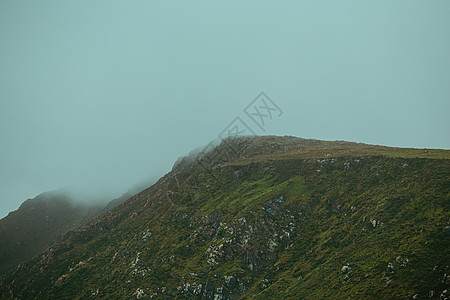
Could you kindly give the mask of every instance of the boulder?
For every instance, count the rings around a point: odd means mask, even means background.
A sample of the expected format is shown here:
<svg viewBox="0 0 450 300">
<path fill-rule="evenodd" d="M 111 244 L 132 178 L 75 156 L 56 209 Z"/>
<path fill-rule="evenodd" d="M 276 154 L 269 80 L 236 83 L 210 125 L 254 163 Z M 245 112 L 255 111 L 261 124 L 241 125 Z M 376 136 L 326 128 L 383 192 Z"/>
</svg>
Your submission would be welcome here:
<svg viewBox="0 0 450 300">
<path fill-rule="evenodd" d="M 352 269 L 350 266 L 346 265 L 344 265 L 341 269 L 341 274 L 345 274 L 349 273 Z"/>
</svg>

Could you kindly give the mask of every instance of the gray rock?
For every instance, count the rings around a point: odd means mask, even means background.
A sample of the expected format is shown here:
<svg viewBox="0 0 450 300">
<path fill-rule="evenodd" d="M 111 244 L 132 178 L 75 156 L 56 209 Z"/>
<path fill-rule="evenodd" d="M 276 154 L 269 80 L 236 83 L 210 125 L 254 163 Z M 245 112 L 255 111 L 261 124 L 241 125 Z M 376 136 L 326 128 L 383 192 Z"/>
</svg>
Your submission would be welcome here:
<svg viewBox="0 0 450 300">
<path fill-rule="evenodd" d="M 397 262 L 400 266 L 400 267 L 405 268 L 406 268 L 409 262 L 409 259 L 406 257 L 397 256 L 396 260 Z"/>
<path fill-rule="evenodd" d="M 388 268 L 390 271 L 394 271 L 394 266 L 390 261 L 388 264 Z"/>
<path fill-rule="evenodd" d="M 346 265 L 344 265 L 341 269 L 341 274 L 345 274 L 349 273 L 352 269 L 350 266 Z"/>
</svg>

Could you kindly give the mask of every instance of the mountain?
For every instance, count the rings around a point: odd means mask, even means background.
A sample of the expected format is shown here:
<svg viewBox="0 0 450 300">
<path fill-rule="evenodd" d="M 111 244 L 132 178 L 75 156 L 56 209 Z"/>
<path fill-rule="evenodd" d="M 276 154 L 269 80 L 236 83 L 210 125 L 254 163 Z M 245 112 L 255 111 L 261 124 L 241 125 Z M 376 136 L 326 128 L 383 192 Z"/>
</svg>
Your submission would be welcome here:
<svg viewBox="0 0 450 300">
<path fill-rule="evenodd" d="M 101 206 L 92 206 L 85 204 L 75 203 L 68 194 L 62 191 L 53 191 L 40 194 L 33 199 L 29 199 L 23 203 L 17 211 L 12 212 L 7 216 L 0 220 L 0 274 L 4 274 L 9 271 L 20 263 L 30 259 L 61 239 L 64 234 L 71 230 L 84 224 L 97 215 L 100 210 Z"/>
<path fill-rule="evenodd" d="M 450 152 L 446 150 L 393 148 L 346 142 L 331 142 L 288 137 L 267 136 L 227 139 L 211 151 L 180 159 L 171 171 L 153 185 L 65 236 L 63 240 L 30 261 L 22 265 L 2 280 L 0 287 L 1 298 L 36 299 L 98 298 L 115 299 L 142 299 L 146 298 L 169 299 L 341 299 L 348 298 L 371 299 L 443 299 L 447 297 L 450 284 L 450 159 Z"/>
<path fill-rule="evenodd" d="M 147 179 L 131 188 L 123 195 L 104 204 L 104 202 L 96 200 L 91 203 L 88 201 L 81 202 L 76 200 L 72 193 L 68 189 L 64 189 L 42 193 L 33 199 L 29 199 L 23 203 L 17 211 L 12 212 L 7 216 L 0 220 L 0 275 L 6 274 L 14 269 L 20 264 L 32 258 L 62 239 L 66 233 L 79 227 L 85 224 L 94 218 L 125 201 L 136 193 L 144 189 L 143 185 L 156 182 L 152 179 L 148 178 Z"/>
</svg>

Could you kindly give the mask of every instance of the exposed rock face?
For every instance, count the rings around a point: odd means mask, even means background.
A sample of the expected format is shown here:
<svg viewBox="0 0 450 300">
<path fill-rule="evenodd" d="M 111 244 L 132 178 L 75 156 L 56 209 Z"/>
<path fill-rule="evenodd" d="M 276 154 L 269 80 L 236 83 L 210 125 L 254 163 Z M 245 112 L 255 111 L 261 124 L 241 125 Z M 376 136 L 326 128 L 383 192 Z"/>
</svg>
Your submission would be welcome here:
<svg viewBox="0 0 450 300">
<path fill-rule="evenodd" d="M 412 150 L 380 148 L 364 145 L 324 142 L 298 139 L 269 137 L 237 140 L 235 147 L 239 152 L 211 159 L 208 168 L 194 163 L 205 156 L 195 157 L 188 161 L 181 159 L 174 169 L 155 184 L 77 230 L 67 234 L 64 240 L 16 270 L 15 274 L 5 278 L 0 286 L 0 295 L 19 299 L 69 297 L 193 299 L 298 299 L 368 297 L 408 299 L 417 294 L 419 299 L 443 294 L 450 281 L 448 262 L 450 241 L 442 235 L 449 218 L 446 199 L 449 174 L 448 159 L 413 158 Z M 214 151 L 221 153 L 226 145 L 222 145 Z"/>
</svg>

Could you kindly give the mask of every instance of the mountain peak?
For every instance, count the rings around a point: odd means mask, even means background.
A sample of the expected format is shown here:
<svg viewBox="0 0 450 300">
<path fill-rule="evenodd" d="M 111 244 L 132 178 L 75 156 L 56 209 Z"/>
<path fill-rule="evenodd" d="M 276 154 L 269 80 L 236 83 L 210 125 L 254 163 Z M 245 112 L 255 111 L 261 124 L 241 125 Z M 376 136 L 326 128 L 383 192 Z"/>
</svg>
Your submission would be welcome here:
<svg viewBox="0 0 450 300">
<path fill-rule="evenodd" d="M 443 292 L 450 283 L 448 260 L 450 256 L 448 187 L 450 151 L 393 148 L 337 141 L 332 142 L 286 137 L 245 137 L 222 141 L 208 152 L 195 154 L 190 161 L 184 158 L 167 174 L 155 184 L 98 217 L 88 224 L 69 234 L 62 241 L 19 268 L 16 273 L 7 277 L 0 286 L 0 294 L 20 298 L 58 297 L 149 298 L 153 296 L 164 298 L 222 299 L 255 298 L 259 299 L 346 298 L 358 295 L 364 298 L 409 298 L 417 294 L 419 298 L 429 297 L 430 291 Z"/>
</svg>

